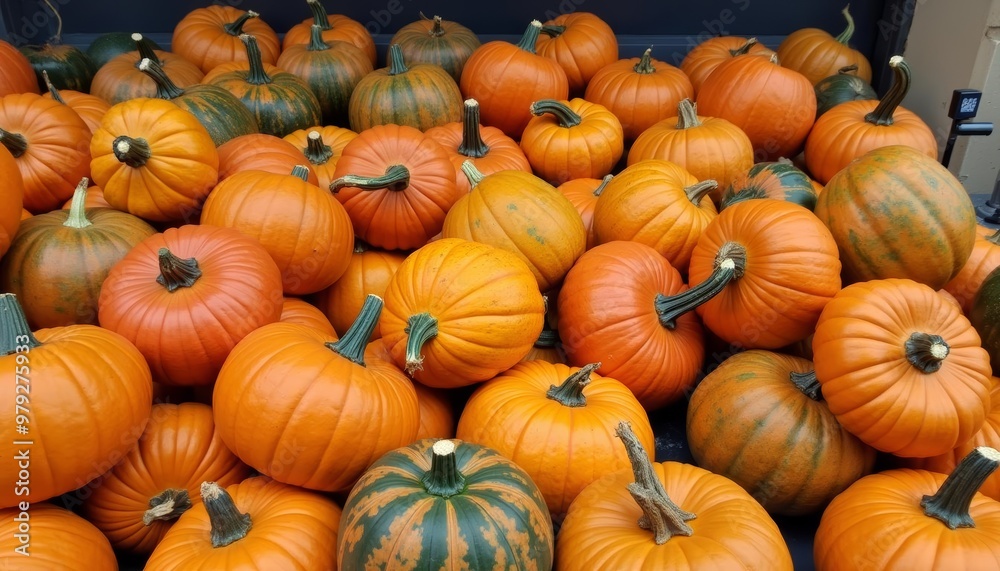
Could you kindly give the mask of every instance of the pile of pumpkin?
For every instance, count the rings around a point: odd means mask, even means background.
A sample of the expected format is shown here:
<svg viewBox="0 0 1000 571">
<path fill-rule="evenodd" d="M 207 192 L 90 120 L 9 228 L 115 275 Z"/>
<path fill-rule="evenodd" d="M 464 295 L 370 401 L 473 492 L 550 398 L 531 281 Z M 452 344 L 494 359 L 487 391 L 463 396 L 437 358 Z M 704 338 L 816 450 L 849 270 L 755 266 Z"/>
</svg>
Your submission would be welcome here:
<svg viewBox="0 0 1000 571">
<path fill-rule="evenodd" d="M 529 25 L 519 43 L 480 42 L 469 29 L 437 17 L 408 24 L 393 39 L 383 69 L 366 28 L 309 0 L 313 16 L 279 37 L 258 14 L 220 5 L 196 9 L 177 24 L 170 53 L 137 34 L 108 34 L 84 52 L 61 44 L 20 51 L 0 42 L 0 327 L 4 434 L 22 424 L 25 432 L 0 444 L 5 461 L 0 469 L 0 561 L 19 569 L 46 569 L 86 560 L 88 570 L 116 569 L 115 550 L 149 555 L 147 569 L 486 569 L 791 568 L 791 555 L 771 516 L 823 513 L 814 544 L 817 568 L 925 568 L 946 553 L 952 568 L 994 567 L 1000 552 L 1000 384 L 989 364 L 1000 359 L 1000 234 L 978 225 L 967 193 L 937 161 L 937 142 L 927 125 L 900 105 L 912 79 L 905 60 L 893 57 L 894 84 L 879 101 L 870 87 L 870 63 L 848 45 L 854 23 L 837 39 L 815 28 L 795 31 L 774 52 L 748 38 L 716 37 L 693 49 L 679 69 L 645 54 L 620 61 L 614 32 L 595 14 L 575 13 Z M 656 461 L 649 412 L 686 399 L 688 441 L 697 465 Z M 30 515 L 30 547 L 24 541 L 22 512 Z M 873 475 L 879 453 L 891 467 Z"/>
</svg>

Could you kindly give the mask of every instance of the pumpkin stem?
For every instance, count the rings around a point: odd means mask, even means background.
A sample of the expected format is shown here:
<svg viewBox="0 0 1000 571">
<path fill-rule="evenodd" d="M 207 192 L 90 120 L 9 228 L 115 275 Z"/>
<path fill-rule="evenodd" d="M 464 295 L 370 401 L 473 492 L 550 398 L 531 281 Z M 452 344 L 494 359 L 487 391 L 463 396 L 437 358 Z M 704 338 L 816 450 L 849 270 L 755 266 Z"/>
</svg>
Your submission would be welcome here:
<svg viewBox="0 0 1000 571">
<path fill-rule="evenodd" d="M 560 341 L 558 331 L 550 328 L 547 323 L 546 323 L 535 342 L 534 347 L 545 349 L 554 348 Z"/>
<path fill-rule="evenodd" d="M 707 195 L 718 187 L 718 182 L 713 179 L 707 179 L 685 188 L 684 191 L 690 201 L 695 205 L 699 205 L 703 197 Z"/>
<path fill-rule="evenodd" d="M 323 31 L 332 29 L 327 12 L 319 0 L 307 0 L 307 3 L 313 15 L 313 23 L 320 26 Z"/>
<path fill-rule="evenodd" d="M 463 130 L 462 139 L 457 151 L 461 155 L 473 158 L 481 158 L 486 156 L 489 152 L 490 148 L 485 142 L 482 137 L 481 131 L 480 108 L 477 100 L 471 98 L 464 101 L 463 118 Z"/>
<path fill-rule="evenodd" d="M 789 375 L 790 380 L 801 392 L 814 401 L 823 401 L 820 382 L 819 383 L 814 370 L 802 373 L 792 371 Z"/>
<path fill-rule="evenodd" d="M 131 167 L 138 168 L 145 165 L 151 156 L 151 150 L 146 140 L 141 138 L 133 138 L 126 135 L 122 135 L 113 140 L 113 151 L 117 159 Z"/>
<path fill-rule="evenodd" d="M 836 37 L 836 41 L 846 46 L 853 35 L 855 28 L 855 23 L 853 18 L 849 11 L 849 5 L 848 3 L 842 11 L 843 14 L 847 23 L 845 30 Z"/>
<path fill-rule="evenodd" d="M 842 67 L 838 70 L 838 75 L 845 75 L 857 72 L 858 68 L 857 64 L 850 64 L 850 65 Z"/>
<path fill-rule="evenodd" d="M 191 508 L 192 504 L 187 490 L 183 489 L 168 489 L 151 498 L 148 503 L 149 509 L 145 511 L 142 517 L 142 521 L 145 526 L 149 526 L 155 521 L 168 521 L 176 518 L 186 511 Z"/>
<path fill-rule="evenodd" d="M 304 165 L 295 165 L 291 172 L 291 176 L 294 176 L 304 181 L 308 182 L 309 174 L 309 168 Z"/>
<path fill-rule="evenodd" d="M 47 72 L 47 70 L 42 70 L 43 79 L 47 89 L 53 100 L 63 104 L 67 104 L 64 100 L 58 90 L 51 81 Z"/>
<path fill-rule="evenodd" d="M 258 13 L 253 11 L 247 11 L 233 22 L 225 24 L 224 28 L 227 33 L 232 36 L 240 36 L 245 35 L 242 28 L 249 19 L 260 17 Z"/>
<path fill-rule="evenodd" d="M 355 187 L 364 190 L 375 190 L 386 189 L 392 191 L 402 191 L 408 188 L 410 180 L 410 172 L 404 165 L 391 165 L 386 170 L 384 175 L 379 177 L 367 177 L 355 175 L 345 175 L 331 182 L 329 189 L 336 194 L 342 187 Z"/>
<path fill-rule="evenodd" d="M 210 521 L 210 535 L 213 548 L 224 547 L 245 537 L 253 525 L 250 514 L 240 513 L 229 493 L 214 482 L 204 482 L 201 486 L 201 497 Z"/>
<path fill-rule="evenodd" d="M 158 253 L 160 274 L 156 278 L 157 283 L 167 288 L 168 292 L 173 292 L 182 287 L 192 287 L 202 274 L 196 259 L 192 258 L 182 259 L 171 253 L 169 249 L 164 247 L 159 249 Z"/>
<path fill-rule="evenodd" d="M 865 116 L 865 121 L 880 126 L 893 125 L 893 116 L 896 109 L 905 97 L 909 89 L 911 81 L 911 72 L 909 66 L 902 57 L 897 55 L 890 58 L 889 65 L 894 73 L 894 80 L 887 92 L 880 100 L 876 108 Z"/>
<path fill-rule="evenodd" d="M 543 33 L 551 37 L 557 37 L 564 33 L 567 27 L 560 25 L 545 25 L 540 29 L 540 33 Z"/>
<path fill-rule="evenodd" d="M 537 20 L 532 20 L 530 23 L 517 44 L 517 47 L 528 52 L 533 54 L 536 53 L 535 46 L 540 32 L 543 27 L 541 22 Z"/>
<path fill-rule="evenodd" d="M 461 164 L 461 169 L 468 179 L 472 188 L 479 184 L 486 176 L 480 171 L 478 169 L 471 160 L 466 160 Z"/>
<path fill-rule="evenodd" d="M 602 365 L 599 362 L 586 365 L 573 373 L 558 386 L 552 384 L 546 394 L 547 398 L 554 400 L 567 407 L 584 407 L 587 403 L 583 390 L 591 382 L 590 375 Z"/>
<path fill-rule="evenodd" d="M 633 72 L 641 74 L 650 74 L 655 73 L 655 68 L 652 64 L 651 51 L 651 47 L 645 50 L 639 60 L 633 67 Z"/>
<path fill-rule="evenodd" d="M 914 332 L 904 344 L 906 357 L 910 364 L 924 373 L 933 373 L 939 370 L 944 360 L 950 352 L 950 348 L 946 341 L 940 336 L 918 332 Z"/>
<path fill-rule="evenodd" d="M 975 496 L 988 477 L 1000 466 L 1000 452 L 993 448 L 984 445 L 976 448 L 965 457 L 952 472 L 934 495 L 924 495 L 920 504 L 927 516 L 936 518 L 953 530 L 959 527 L 975 527 L 975 523 L 969 512 L 970 505 Z"/>
<path fill-rule="evenodd" d="M 378 324 L 383 306 L 383 299 L 373 294 L 368 294 L 358 315 L 343 337 L 336 341 L 326 343 L 327 347 L 339 355 L 358 365 L 366 366 L 364 358 L 366 346 L 375 328 Z"/>
<path fill-rule="evenodd" d="M 334 155 L 333 149 L 323 141 L 320 131 L 313 130 L 308 133 L 307 138 L 307 146 L 302 151 L 306 158 L 313 164 L 319 165 L 324 164 L 330 160 Z"/>
<path fill-rule="evenodd" d="M 432 458 L 431 469 L 423 474 L 421 481 L 428 493 L 446 498 L 456 495 L 464 491 L 466 482 L 465 477 L 459 472 L 455 455 L 456 444 L 450 440 L 444 439 L 436 441 L 432 447 Z"/>
<path fill-rule="evenodd" d="M 676 128 L 679 130 L 701 126 L 702 124 L 697 115 L 697 110 L 696 103 L 694 103 L 688 98 L 684 98 L 678 105 L 678 120 Z"/>
<path fill-rule="evenodd" d="M 132 33 L 131 38 L 135 43 L 139 58 L 136 63 L 137 68 L 143 59 L 149 59 L 153 61 L 158 65 L 162 67 L 164 63 L 155 52 L 155 51 L 149 41 L 141 33 Z"/>
<path fill-rule="evenodd" d="M 83 177 L 75 189 L 68 215 L 66 220 L 63 224 L 63 226 L 76 229 L 81 229 L 93 225 L 86 216 L 86 197 L 89 180 L 87 177 Z"/>
<path fill-rule="evenodd" d="M 580 125 L 581 121 L 581 116 L 571 109 L 567 104 L 557 100 L 551 99 L 544 99 L 532 103 L 530 107 L 531 115 L 538 116 L 548 113 L 552 114 L 556 119 L 560 127 L 567 128 L 571 128 Z"/>
<path fill-rule="evenodd" d="M 746 268 L 746 249 L 741 245 L 734 242 L 726 242 L 720 248 L 714 260 L 714 269 L 711 275 L 705 281 L 682 292 L 669 297 L 662 294 L 657 294 L 654 303 L 661 325 L 671 330 L 675 327 L 677 318 L 703 304 L 723 290 L 733 280 L 742 277 Z"/>
<path fill-rule="evenodd" d="M 1000 245 L 1000 229 L 997 229 L 997 231 L 990 235 L 985 237 L 984 239 L 996 245 Z"/>
<path fill-rule="evenodd" d="M 422 351 L 423 345 L 438 334 L 438 320 L 429 313 L 424 312 L 410 316 L 407 322 L 407 326 L 404 331 L 407 335 L 405 371 L 411 374 L 422 369 L 423 358 Z"/>
<path fill-rule="evenodd" d="M 368 251 L 371 247 L 365 242 L 359 238 L 355 237 L 355 241 L 354 246 L 353 253 L 358 254 L 364 253 Z"/>
<path fill-rule="evenodd" d="M 732 57 L 736 57 L 740 55 L 748 54 L 751 48 L 758 43 L 758 39 L 755 37 L 747 39 L 745 43 L 738 48 L 729 50 Z"/>
<path fill-rule="evenodd" d="M 392 76 L 407 73 L 409 70 L 404 61 L 402 50 L 398 44 L 393 44 L 389 46 L 387 55 L 388 67 L 388 75 Z"/>
<path fill-rule="evenodd" d="M 22 307 L 17 299 L 16 295 L 12 293 L 1 293 L 0 298 L 0 355 L 6 356 L 16 353 L 24 353 L 31 349 L 41 346 L 40 342 L 35 338 L 28 323 Z"/>
<path fill-rule="evenodd" d="M 16 133 L 12 133 L 0 127 L 0 144 L 4 145 L 14 158 L 18 158 L 24 154 L 28 147 L 28 141 L 23 135 Z"/>
<path fill-rule="evenodd" d="M 442 25 L 442 18 L 436 14 L 433 18 L 433 26 L 429 32 L 430 37 L 440 37 L 444 35 L 445 31 Z"/>
<path fill-rule="evenodd" d="M 160 65 L 150 58 L 143 58 L 140 62 L 138 68 L 149 77 L 153 80 L 156 85 L 156 93 L 154 97 L 162 99 L 169 100 L 179 97 L 185 93 L 183 89 L 179 88 L 165 73 Z"/>
<path fill-rule="evenodd" d="M 272 83 L 272 79 L 266 72 L 263 63 L 262 54 L 260 50 L 255 36 L 247 34 L 240 34 L 240 39 L 245 44 L 249 67 L 246 78 L 246 82 L 252 85 L 263 85 Z"/>
<path fill-rule="evenodd" d="M 628 485 L 628 490 L 643 512 L 643 516 L 638 519 L 639 528 L 653 531 L 655 543 L 662 545 L 675 535 L 689 536 L 693 534 L 693 530 L 686 522 L 696 518 L 695 514 L 683 510 L 669 498 L 660 480 L 655 474 L 647 453 L 632 430 L 629 423 L 622 421 L 616 428 L 615 434 L 623 441 L 633 470 L 635 482 Z"/>
<path fill-rule="evenodd" d="M 602 178 L 602 181 L 594 191 L 593 194 L 596 197 L 600 197 L 607 186 L 614 177 L 614 174 L 608 174 Z"/>
<path fill-rule="evenodd" d="M 322 27 L 316 24 L 311 24 L 311 30 L 310 41 L 307 48 L 308 51 L 325 51 L 331 48 L 324 40 L 322 36 L 323 31 Z"/>
</svg>

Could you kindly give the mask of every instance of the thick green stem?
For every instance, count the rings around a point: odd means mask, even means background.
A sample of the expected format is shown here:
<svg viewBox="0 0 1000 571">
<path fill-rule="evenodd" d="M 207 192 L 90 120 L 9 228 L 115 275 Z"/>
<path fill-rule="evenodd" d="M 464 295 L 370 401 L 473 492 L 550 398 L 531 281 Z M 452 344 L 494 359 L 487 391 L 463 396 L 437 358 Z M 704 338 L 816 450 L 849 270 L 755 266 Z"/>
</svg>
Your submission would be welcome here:
<svg viewBox="0 0 1000 571">
<path fill-rule="evenodd" d="M 28 141 L 24 136 L 18 133 L 12 133 L 0 127 L 0 142 L 11 154 L 15 158 L 21 157 L 26 151 L 28 147 Z"/>
<path fill-rule="evenodd" d="M 401 47 L 397 44 L 391 44 L 388 49 L 387 57 L 388 67 L 388 75 L 393 76 L 403 74 L 409 71 L 405 63 Z"/>
<path fill-rule="evenodd" d="M 843 14 L 847 23 L 845 30 L 836 37 L 836 41 L 844 45 L 848 45 L 849 41 L 852 37 L 855 30 L 855 22 L 849 10 L 849 3 L 842 11 Z"/>
<path fill-rule="evenodd" d="M 192 258 L 183 259 L 176 256 L 166 247 L 159 249 L 158 253 L 160 274 L 156 278 L 157 283 L 167 288 L 168 292 L 173 292 L 182 287 L 192 287 L 202 274 L 196 259 Z"/>
<path fill-rule="evenodd" d="M 814 401 L 820 401 L 823 399 L 821 390 L 821 386 L 816 376 L 815 371 L 811 371 L 803 373 L 793 372 L 789 374 L 789 379 L 801 392 Z"/>
<path fill-rule="evenodd" d="M 474 188 L 486 177 L 475 165 L 471 160 L 465 160 L 461 165 L 461 169 L 470 182 L 470 186 Z"/>
<path fill-rule="evenodd" d="M 653 74 L 656 70 L 652 63 L 651 52 L 652 48 L 650 47 L 645 50 L 639 60 L 633 67 L 633 72 L 641 74 Z"/>
<path fill-rule="evenodd" d="M 697 109 L 696 104 L 686 97 L 678 105 L 678 120 L 676 128 L 680 130 L 701 126 L 702 124 L 697 115 Z"/>
<path fill-rule="evenodd" d="M 64 227 L 79 229 L 85 228 L 93 224 L 86 216 L 86 197 L 89 180 L 87 177 L 83 177 L 74 192 L 70 208 L 66 220 L 63 224 Z"/>
<path fill-rule="evenodd" d="M 714 269 L 711 275 L 704 281 L 681 293 L 668 297 L 658 293 L 653 303 L 658 314 L 661 325 L 672 330 L 676 325 L 676 319 L 701 305 L 722 291 L 732 280 L 742 278 L 746 268 L 746 249 L 740 244 L 733 242 L 726 242 L 720 248 L 714 261 Z"/>
<path fill-rule="evenodd" d="M 322 36 L 323 32 L 323 28 L 316 24 L 311 24 L 311 30 L 310 41 L 307 48 L 308 51 L 325 51 L 330 49 L 330 46 L 324 41 Z"/>
<path fill-rule="evenodd" d="M 446 498 L 456 495 L 465 490 L 466 479 L 458 470 L 455 454 L 456 444 L 450 440 L 442 439 L 434 443 L 432 451 L 431 469 L 422 476 L 421 481 L 426 491 L 430 494 Z"/>
<path fill-rule="evenodd" d="M 232 36 L 244 36 L 243 27 L 248 20 L 259 16 L 258 12 L 251 11 L 247 11 L 239 17 L 233 22 L 225 24 L 224 28 L 227 33 Z"/>
<path fill-rule="evenodd" d="M 149 509 L 144 512 L 142 519 L 144 525 L 149 526 L 155 521 L 169 521 L 177 518 L 186 511 L 191 508 L 192 504 L 187 489 L 167 489 L 149 500 Z"/>
<path fill-rule="evenodd" d="M 47 72 L 47 70 L 42 70 L 42 74 L 44 82 L 49 93 L 53 100 L 63 104 L 67 104 L 64 100 L 58 90 L 51 81 Z"/>
<path fill-rule="evenodd" d="M 540 32 L 543 26 L 539 20 L 533 20 L 528 26 L 517 45 L 518 48 L 532 53 L 536 53 L 535 46 Z"/>
<path fill-rule="evenodd" d="M 153 80 L 156 85 L 156 92 L 155 97 L 161 99 L 170 100 L 182 96 L 185 92 L 172 81 L 165 73 L 160 65 L 150 58 L 145 58 L 140 61 L 138 68 L 149 77 Z"/>
<path fill-rule="evenodd" d="M 538 116 L 548 113 L 553 115 L 556 119 L 560 127 L 567 128 L 578 126 L 582 121 L 581 117 L 566 104 L 557 100 L 549 99 L 542 99 L 531 104 L 530 109 L 531 115 Z"/>
<path fill-rule="evenodd" d="M 458 153 L 464 156 L 474 158 L 481 158 L 489 154 L 490 148 L 483 139 L 481 133 L 480 108 L 478 102 L 474 99 L 468 99 L 464 101 L 463 130 L 462 140 L 457 150 Z"/>
<path fill-rule="evenodd" d="M 603 177 L 601 182 L 595 190 L 594 189 L 593 195 L 596 197 L 600 197 L 608 184 L 610 183 L 614 176 L 613 174 L 608 174 Z"/>
<path fill-rule="evenodd" d="M 914 332 L 907 340 L 904 345 L 906 357 L 909 363 L 920 371 L 928 374 L 938 372 L 950 351 L 949 345 L 941 336 L 919 332 Z"/>
<path fill-rule="evenodd" d="M 738 48 L 729 50 L 732 57 L 748 54 L 752 47 L 758 43 L 758 39 L 755 37 L 753 37 L 748 39 L 745 43 Z"/>
<path fill-rule="evenodd" d="M 865 116 L 865 121 L 880 126 L 892 125 L 894 112 L 904 99 L 909 90 L 911 79 L 911 73 L 908 65 L 902 57 L 897 55 L 890 58 L 889 65 L 894 73 L 894 81 L 874 110 Z"/>
<path fill-rule="evenodd" d="M 675 536 L 692 536 L 693 530 L 686 522 L 696 518 L 696 514 L 684 511 L 670 499 L 660 480 L 655 474 L 647 453 L 627 422 L 621 422 L 616 429 L 616 434 L 623 442 L 633 470 L 635 482 L 628 485 L 628 490 L 643 512 L 637 523 L 641 529 L 652 530 L 656 545 L 662 545 Z"/>
<path fill-rule="evenodd" d="M 1000 452 L 990 447 L 982 446 L 976 448 L 959 463 L 934 495 L 925 495 L 920 504 L 927 516 L 936 518 L 942 522 L 950 529 L 956 529 L 960 527 L 975 527 L 975 523 L 969 512 L 972 500 L 990 475 L 1000 466 Z"/>
<path fill-rule="evenodd" d="M 228 492 L 213 482 L 204 482 L 201 487 L 201 497 L 210 521 L 210 537 L 213 548 L 224 547 L 244 538 L 252 527 L 252 521 L 249 514 L 240 512 Z"/>
<path fill-rule="evenodd" d="M 551 37 L 557 37 L 564 33 L 567 27 L 560 25 L 546 25 L 541 27 L 540 33 L 543 33 Z"/>
<path fill-rule="evenodd" d="M 546 394 L 547 398 L 554 400 L 567 407 L 584 407 L 587 403 L 586 398 L 583 392 L 585 387 L 591 383 L 590 375 L 602 365 L 599 362 L 586 365 L 573 373 L 559 385 L 551 385 Z"/>
<path fill-rule="evenodd" d="M 239 36 L 245 46 L 248 59 L 249 69 L 246 79 L 246 82 L 252 85 L 263 85 L 272 83 L 272 79 L 266 72 L 264 66 L 261 52 L 255 36 L 247 34 L 242 34 Z"/>
<path fill-rule="evenodd" d="M 324 31 L 327 30 L 332 29 L 327 12 L 319 0 L 307 0 L 307 3 L 311 11 L 313 18 L 313 24 L 319 25 Z"/>
<path fill-rule="evenodd" d="M 685 188 L 684 191 L 690 201 L 696 205 L 700 205 L 702 199 L 718 187 L 718 182 L 713 179 L 708 179 Z"/>
<path fill-rule="evenodd" d="M 308 181 L 310 172 L 308 167 L 304 165 L 295 165 L 291 171 L 291 175 L 296 177 L 304 181 Z"/>
<path fill-rule="evenodd" d="M 355 175 L 345 175 L 331 182 L 330 190 L 335 193 L 345 187 L 353 187 L 365 190 L 375 190 L 386 189 L 392 191 L 403 191 L 409 186 L 410 176 L 409 170 L 404 165 L 392 165 L 387 168 L 384 175 L 377 177 L 367 177 Z"/>
<path fill-rule="evenodd" d="M 543 328 L 535 342 L 533 347 L 544 349 L 549 349 L 555 347 L 560 341 L 560 339 L 557 331 L 550 328 L 546 324 Z"/>
<path fill-rule="evenodd" d="M 133 138 L 126 135 L 122 135 L 113 140 L 113 152 L 118 160 L 133 168 L 143 167 L 151 156 L 151 150 L 146 140 L 141 138 Z"/>
<path fill-rule="evenodd" d="M 411 374 L 422 369 L 424 357 L 422 351 L 424 345 L 438 334 L 438 320 L 429 313 L 419 313 L 409 317 L 405 331 L 407 335 L 406 352 L 405 371 Z"/>
<path fill-rule="evenodd" d="M 3 292 L 0 296 L 0 355 L 6 356 L 18 353 L 24 353 L 42 345 L 35 337 L 34 337 L 23 310 L 15 294 Z"/>
<path fill-rule="evenodd" d="M 327 163 L 334 155 L 333 149 L 323 141 L 321 132 L 313 130 L 308 133 L 307 138 L 307 147 L 301 151 L 312 164 L 319 165 Z"/>
<path fill-rule="evenodd" d="M 159 66 L 163 66 L 163 62 L 156 53 L 150 42 L 142 34 L 134 33 L 130 36 L 135 43 L 138 54 L 138 59 L 136 63 L 137 68 L 143 59 L 149 59 L 153 61 Z"/>
<path fill-rule="evenodd" d="M 358 365 L 365 366 L 364 356 L 366 347 L 374 329 L 378 324 L 383 306 L 382 298 L 373 294 L 368 294 L 358 315 L 343 337 L 336 341 L 327 343 L 326 346 L 334 352 Z"/>
</svg>

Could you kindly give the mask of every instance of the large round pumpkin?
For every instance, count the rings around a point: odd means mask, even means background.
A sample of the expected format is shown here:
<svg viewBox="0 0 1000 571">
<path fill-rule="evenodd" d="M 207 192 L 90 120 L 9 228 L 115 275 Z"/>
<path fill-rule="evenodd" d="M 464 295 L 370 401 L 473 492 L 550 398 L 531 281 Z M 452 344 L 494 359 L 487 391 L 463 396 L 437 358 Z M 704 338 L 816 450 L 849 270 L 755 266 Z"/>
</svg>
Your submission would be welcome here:
<svg viewBox="0 0 1000 571">
<path fill-rule="evenodd" d="M 91 523 L 71 511 L 50 503 L 34 503 L 26 510 L 11 508 L 0 510 L 0 568 L 22 571 L 47 571 L 72 568 L 74 562 L 86 562 L 87 571 L 117 571 L 119 567 L 116 556 L 107 538 Z"/>
<path fill-rule="evenodd" d="M 610 173 L 623 154 L 624 144 L 622 127 L 618 118 L 603 105 L 592 103 L 580 98 L 575 98 L 569 101 L 561 101 L 546 99 L 532 103 L 531 110 L 533 117 L 524 130 L 520 142 L 534 173 L 555 186 L 575 178 L 600 178 Z"/>
<path fill-rule="evenodd" d="M 719 65 L 736 57 L 749 54 L 760 55 L 770 57 L 775 52 L 762 44 L 755 38 L 747 38 L 735 36 L 719 36 L 709 38 L 701 42 L 687 53 L 680 64 L 680 69 L 689 77 L 696 96 L 703 82 L 712 74 Z"/>
<path fill-rule="evenodd" d="M 13 45 L 0 39 L 0 67 L 4 72 L 0 77 L 0 97 L 11 94 L 28 93 L 40 93 L 40 88 L 33 68 L 27 58 Z"/>
<path fill-rule="evenodd" d="M 406 61 L 413 63 L 422 63 L 438 65 L 451 75 L 457 84 L 460 80 L 466 62 L 471 55 L 481 44 L 479 38 L 468 28 L 457 22 L 444 20 L 438 14 L 429 19 L 421 14 L 421 18 L 401 27 L 389 41 L 389 45 L 398 44 Z"/>
<path fill-rule="evenodd" d="M 582 97 L 592 78 L 599 70 L 617 61 L 619 50 L 618 41 L 612 28 L 599 16 L 593 13 L 581 11 L 572 11 L 555 17 L 543 23 L 535 48 L 538 54 L 556 61 L 566 73 L 569 84 L 570 95 L 574 97 Z"/>
<path fill-rule="evenodd" d="M 0 144 L 0 181 L 3 181 L 0 190 L 3 194 L 4 198 L 0 207 L 0 259 L 6 254 L 18 230 L 25 213 L 31 214 L 23 206 L 24 187 L 19 167 L 10 152 Z"/>
<path fill-rule="evenodd" d="M 171 44 L 173 51 L 198 66 L 205 74 L 218 65 L 234 61 L 247 61 L 248 57 L 240 38 L 240 34 L 251 34 L 257 37 L 260 43 L 261 58 L 264 63 L 274 64 L 281 50 L 281 46 L 276 32 L 263 20 L 257 12 L 242 10 L 231 5 L 211 5 L 193 9 L 174 26 Z"/>
<path fill-rule="evenodd" d="M 343 14 L 328 14 L 325 8 L 320 0 L 306 0 L 306 4 L 312 13 L 312 17 L 301 21 L 289 28 L 282 38 L 282 51 L 296 44 L 309 44 L 311 37 L 311 25 L 319 25 L 322 30 L 322 41 L 327 42 L 339 41 L 352 44 L 361 50 L 368 58 L 372 66 L 376 65 L 377 51 L 373 37 L 364 24 Z"/>
<path fill-rule="evenodd" d="M 175 53 L 153 48 L 150 41 L 141 34 L 132 34 L 134 49 L 115 57 L 97 71 L 89 93 L 102 99 L 110 105 L 137 98 L 157 96 L 157 85 L 155 80 L 142 72 L 140 65 L 145 58 L 157 64 L 165 76 L 178 87 L 185 88 L 198 84 L 204 79 L 204 72 L 195 64 Z"/>
</svg>

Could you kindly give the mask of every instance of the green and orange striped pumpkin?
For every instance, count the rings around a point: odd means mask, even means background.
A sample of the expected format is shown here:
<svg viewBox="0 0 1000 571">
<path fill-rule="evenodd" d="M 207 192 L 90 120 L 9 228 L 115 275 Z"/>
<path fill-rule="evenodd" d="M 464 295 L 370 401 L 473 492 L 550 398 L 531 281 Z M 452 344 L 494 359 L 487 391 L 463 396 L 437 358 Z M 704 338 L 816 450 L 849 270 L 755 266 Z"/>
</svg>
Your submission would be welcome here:
<svg viewBox="0 0 1000 571">
<path fill-rule="evenodd" d="M 386 454 L 373 464 L 353 488 L 346 502 L 339 532 L 338 569 L 397 569 L 405 561 L 409 569 L 492 569 L 497 568 L 550 570 L 553 564 L 554 541 L 551 517 L 540 491 L 521 468 L 492 449 L 459 440 L 425 439 Z"/>
<path fill-rule="evenodd" d="M 754 165 L 744 174 L 736 177 L 722 195 L 720 207 L 724 209 L 734 203 L 748 199 L 767 198 L 790 201 L 811 210 L 815 207 L 817 194 L 808 175 L 785 158 L 772 162 L 760 162 Z"/>
</svg>

